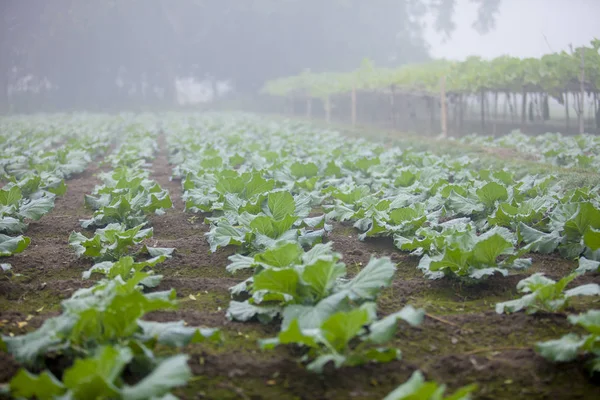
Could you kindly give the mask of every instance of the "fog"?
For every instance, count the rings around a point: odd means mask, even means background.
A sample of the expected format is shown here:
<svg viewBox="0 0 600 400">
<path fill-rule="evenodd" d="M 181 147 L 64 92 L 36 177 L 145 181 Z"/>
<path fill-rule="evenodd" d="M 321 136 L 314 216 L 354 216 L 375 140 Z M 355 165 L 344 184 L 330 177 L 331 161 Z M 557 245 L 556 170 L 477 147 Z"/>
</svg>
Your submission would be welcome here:
<svg viewBox="0 0 600 400">
<path fill-rule="evenodd" d="M 594 0 L 208 0 L 121 0 L 103 1 L 81 0 L 1 0 L 0 8 L 0 113 L 75 110 L 119 111 L 125 109 L 143 109 L 158 110 L 256 95 L 268 80 L 297 74 L 305 70 L 318 72 L 354 70 L 367 57 L 378 66 L 396 66 L 439 58 L 462 59 L 472 54 L 489 58 L 504 54 L 528 58 L 585 44 L 595 37 L 600 37 L 600 1 Z"/>
<path fill-rule="evenodd" d="M 430 23 L 426 32 L 426 39 L 430 46 L 430 56 L 435 57 L 457 59 L 462 59 L 470 55 L 479 55 L 485 58 L 491 58 L 506 54 L 519 57 L 539 57 L 545 54 L 569 49 L 569 44 L 575 47 L 589 44 L 591 38 L 600 38 L 600 25 L 597 20 L 600 13 L 600 0 L 502 0 L 495 21 L 495 28 L 486 34 L 481 36 L 472 26 L 472 22 L 477 18 L 478 5 L 470 0 L 457 0 L 454 20 L 456 27 L 450 38 L 436 32 Z"/>
</svg>

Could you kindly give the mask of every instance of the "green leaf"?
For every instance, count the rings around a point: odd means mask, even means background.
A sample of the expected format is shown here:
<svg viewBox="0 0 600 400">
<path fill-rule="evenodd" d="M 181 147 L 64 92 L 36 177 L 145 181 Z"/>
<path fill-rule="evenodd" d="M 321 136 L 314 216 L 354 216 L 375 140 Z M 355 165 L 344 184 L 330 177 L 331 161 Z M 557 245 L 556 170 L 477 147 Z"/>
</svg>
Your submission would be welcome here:
<svg viewBox="0 0 600 400">
<path fill-rule="evenodd" d="M 369 362 L 381 363 L 385 363 L 401 359 L 401 352 L 399 349 L 391 348 L 370 348 L 360 353 L 351 355 L 348 359 L 347 364 L 352 366 L 353 365 L 360 365 L 365 364 Z"/>
<path fill-rule="evenodd" d="M 368 311 L 364 308 L 357 308 L 347 312 L 338 312 L 329 317 L 321 326 L 322 334 L 327 342 L 337 351 L 341 351 L 346 348 L 350 340 L 363 330 L 363 326 L 369 323 L 371 319 Z"/>
<path fill-rule="evenodd" d="M 7 206 L 17 206 L 23 197 L 21 191 L 19 187 L 15 185 L 8 189 L 4 188 L 0 190 L 0 205 Z"/>
<path fill-rule="evenodd" d="M 544 254 L 549 254 L 556 250 L 556 249 L 563 239 L 557 231 L 549 233 L 543 233 L 520 222 L 518 223 L 518 231 L 524 242 L 530 244 L 529 249 L 534 252 L 538 252 Z"/>
<path fill-rule="evenodd" d="M 211 252 L 215 252 L 219 247 L 224 247 L 228 245 L 241 245 L 245 240 L 245 233 L 240 229 L 234 227 L 228 224 L 222 223 L 217 226 L 213 226 L 210 231 L 205 234 L 210 245 Z"/>
<path fill-rule="evenodd" d="M 76 359 L 73 365 L 64 372 L 63 379 L 64 385 L 71 391 L 73 398 L 80 399 L 105 398 L 119 398 L 119 390 L 115 382 L 120 376 L 126 365 L 131 361 L 133 356 L 129 348 L 119 348 L 107 346 L 100 349 L 95 357 L 83 359 Z"/>
<path fill-rule="evenodd" d="M 188 355 L 177 355 L 168 358 L 163 361 L 147 376 L 135 385 L 123 387 L 121 394 L 123 400 L 142 400 L 155 398 L 159 398 L 167 394 L 174 388 L 186 385 L 192 376 L 191 371 L 187 363 Z"/>
<path fill-rule="evenodd" d="M 300 261 L 300 257 L 303 253 L 302 248 L 296 243 L 286 243 L 277 247 L 268 249 L 261 253 L 255 254 L 254 260 L 259 263 L 270 266 L 281 268 L 290 266 L 299 262 Z"/>
<path fill-rule="evenodd" d="M 394 186 L 406 187 L 410 186 L 415 183 L 417 176 L 418 175 L 408 170 L 404 170 L 400 172 L 400 173 L 396 178 L 394 182 Z"/>
<path fill-rule="evenodd" d="M 379 259 L 372 258 L 366 266 L 350 281 L 340 287 L 341 290 L 347 292 L 348 296 L 351 300 L 372 299 L 376 297 L 380 292 L 381 288 L 389 286 L 391 282 L 396 269 L 395 266 L 387 256 Z"/>
<path fill-rule="evenodd" d="M 380 320 L 373 322 L 370 326 L 368 339 L 372 342 L 380 344 L 387 342 L 392 339 L 395 334 L 398 320 L 404 320 L 412 326 L 416 326 L 421 323 L 425 315 L 424 310 L 415 308 L 409 305 L 407 305 L 401 310 L 395 313 L 391 314 Z"/>
<path fill-rule="evenodd" d="M 51 400 L 62 395 L 66 390 L 63 384 L 53 376 L 51 372 L 45 371 L 38 375 L 37 376 L 30 373 L 24 369 L 20 369 L 16 375 L 10 380 L 10 387 L 11 395 L 15 398 L 36 398 L 39 400 Z"/>
<path fill-rule="evenodd" d="M 248 303 L 248 301 L 241 302 L 235 301 L 231 301 L 228 309 L 226 315 L 229 320 L 248 321 L 255 317 L 264 322 L 268 322 L 277 316 L 281 311 L 280 307 L 270 306 L 259 306 Z"/>
<path fill-rule="evenodd" d="M 293 176 L 297 178 L 310 178 L 318 174 L 318 169 L 317 165 L 312 162 L 305 163 L 295 162 L 290 166 L 290 171 Z"/>
<path fill-rule="evenodd" d="M 580 274 L 588 272 L 595 272 L 600 271 L 600 261 L 589 260 L 584 257 L 580 257 L 579 261 L 579 265 L 577 269 L 574 271 L 579 274 Z"/>
<path fill-rule="evenodd" d="M 495 182 L 490 182 L 475 191 L 480 201 L 484 204 L 486 208 L 490 208 L 494 206 L 497 201 L 504 201 L 508 199 L 508 193 L 505 187 Z"/>
<path fill-rule="evenodd" d="M 297 295 L 297 287 L 299 279 L 295 270 L 291 269 L 282 269 L 278 270 L 272 269 L 266 269 L 254 276 L 254 281 L 252 289 L 253 292 L 260 291 L 264 291 L 283 295 L 287 298 L 295 298 Z"/>
<path fill-rule="evenodd" d="M 280 344 L 298 344 L 314 348 L 319 347 L 314 337 L 304 334 L 300 328 L 298 320 L 294 319 L 287 327 L 287 328 L 281 331 L 278 336 L 277 341 Z M 268 349 L 273 347 L 273 343 L 266 341 L 261 343 L 261 348 Z"/>
<path fill-rule="evenodd" d="M 255 266 L 255 262 L 254 258 L 245 256 L 239 254 L 235 254 L 227 258 L 231 263 L 227 265 L 226 269 L 228 272 L 233 274 L 240 270 L 245 269 L 252 268 Z"/>
<path fill-rule="evenodd" d="M 484 211 L 484 205 L 470 198 L 462 196 L 453 190 L 449 194 L 447 201 L 448 207 L 458 213 L 464 215 L 469 215 L 480 212 Z"/>
<path fill-rule="evenodd" d="M 0 233 L 16 234 L 23 233 L 27 228 L 27 224 L 24 223 L 15 218 L 11 217 L 5 217 L 0 217 Z"/>
<path fill-rule="evenodd" d="M 10 256 L 10 255 L 23 252 L 30 244 L 30 238 L 22 236 L 12 237 L 6 235 L 0 234 L 0 256 Z"/>
<path fill-rule="evenodd" d="M 591 202 L 584 202 L 579 204 L 576 214 L 570 219 L 565 222 L 564 227 L 565 234 L 569 240 L 576 241 L 580 238 L 591 228 L 600 229 L 600 212 Z"/>
<path fill-rule="evenodd" d="M 589 284 L 581 285 L 577 287 L 567 290 L 564 293 L 566 297 L 581 296 L 600 295 L 600 285 L 592 283 Z"/>
<path fill-rule="evenodd" d="M 333 259 L 337 261 L 341 258 L 341 255 L 332 251 L 332 241 L 324 244 L 317 244 L 308 251 L 302 255 L 302 262 L 306 265 L 313 264 L 316 260 L 323 259 Z"/>
<path fill-rule="evenodd" d="M 586 342 L 585 338 L 580 338 L 577 334 L 571 333 L 559 339 L 543 342 L 536 343 L 536 349 L 538 353 L 545 358 L 557 362 L 563 362 L 570 361 L 576 358 L 580 349 Z"/>
<path fill-rule="evenodd" d="M 590 228 L 583 234 L 584 244 L 593 251 L 594 251 L 600 248 L 600 230 Z"/>
<path fill-rule="evenodd" d="M 41 217 L 51 211 L 54 207 L 54 198 L 48 197 L 43 197 L 39 199 L 32 200 L 22 205 L 19 209 L 19 215 L 24 218 L 28 218 L 35 221 L 39 220 Z"/>
<path fill-rule="evenodd" d="M 57 317 L 48 319 L 44 322 L 40 328 L 24 335 L 11 337 L 7 336 L 2 337 L 6 345 L 8 352 L 14 356 L 15 360 L 24 364 L 31 365 L 43 354 L 62 343 L 64 335 L 70 332 L 76 321 L 73 316 L 64 314 Z"/>
<path fill-rule="evenodd" d="M 244 181 L 241 177 L 236 177 L 234 178 L 230 177 L 226 177 L 220 179 L 215 186 L 215 188 L 219 193 L 223 194 L 232 193 L 241 194 L 244 190 L 246 185 Z"/>
<path fill-rule="evenodd" d="M 536 294 L 529 294 L 517 299 L 499 303 L 495 304 L 495 310 L 498 314 L 518 312 L 519 311 L 527 308 L 534 304 L 536 300 Z"/>
<path fill-rule="evenodd" d="M 496 265 L 496 260 L 500 255 L 508 253 L 513 250 L 513 245 L 509 241 L 499 234 L 493 234 L 482 240 L 479 240 L 475 245 L 473 249 L 473 257 L 475 261 L 485 265 L 492 266 Z"/>
<path fill-rule="evenodd" d="M 587 312 L 577 315 L 571 315 L 568 317 L 569 321 L 573 324 L 579 325 L 583 327 L 592 334 L 596 335 L 600 335 L 600 310 L 588 310 Z"/>
<path fill-rule="evenodd" d="M 309 286 L 316 299 L 320 299 L 327 296 L 335 284 L 337 279 L 345 275 L 346 271 L 345 265 L 332 260 L 321 260 L 317 260 L 312 264 L 305 266 L 302 276 L 302 280 Z"/>
<path fill-rule="evenodd" d="M 425 382 L 425 378 L 421 372 L 417 370 L 412 375 L 410 379 L 398 387 L 384 398 L 384 400 L 392 400 L 415 399 L 413 400 L 421 399 L 426 400 L 430 399 L 430 396 L 424 396 L 418 397 L 415 395 L 419 394 L 419 391 Z"/>
<path fill-rule="evenodd" d="M 349 309 L 346 293 L 340 292 L 329 296 L 323 299 L 314 306 L 294 305 L 289 305 L 284 309 L 283 314 L 282 329 L 285 329 L 293 320 L 297 319 L 302 329 L 318 329 L 326 319 L 337 312 Z"/>
<path fill-rule="evenodd" d="M 346 356 L 339 354 L 322 354 L 314 359 L 311 363 L 309 363 L 306 367 L 310 372 L 322 374 L 324 368 L 328 363 L 333 362 L 335 368 L 339 368 L 343 366 L 346 362 Z"/>
<path fill-rule="evenodd" d="M 273 190 L 275 182 L 274 180 L 267 180 L 260 176 L 261 175 L 255 174 L 252 178 L 248 183 L 245 189 L 246 198 L 250 199 L 257 195 L 263 194 Z"/>
<path fill-rule="evenodd" d="M 272 216 L 276 220 L 280 220 L 289 215 L 293 215 L 296 209 L 295 202 L 293 197 L 288 191 L 283 191 L 268 193 L 267 202 L 268 208 Z"/>
<path fill-rule="evenodd" d="M 384 400 L 465 400 L 470 400 L 470 393 L 477 389 L 477 385 L 469 385 L 461 388 L 451 395 L 444 397 L 446 389 L 445 385 L 439 385 L 435 382 L 426 382 L 422 373 L 417 370 L 412 374 L 411 378 L 386 396 Z"/>
</svg>

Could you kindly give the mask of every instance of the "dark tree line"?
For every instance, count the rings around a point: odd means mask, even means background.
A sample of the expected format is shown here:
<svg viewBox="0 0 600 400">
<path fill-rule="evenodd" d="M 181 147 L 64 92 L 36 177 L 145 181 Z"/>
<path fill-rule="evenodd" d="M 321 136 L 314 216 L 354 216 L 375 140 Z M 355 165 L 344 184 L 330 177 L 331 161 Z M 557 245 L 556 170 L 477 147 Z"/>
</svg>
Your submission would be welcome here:
<svg viewBox="0 0 600 400">
<path fill-rule="evenodd" d="M 3 0 L 0 5 L 0 110 L 8 109 L 7 89 L 21 78 L 29 75 L 37 79 L 46 79 L 54 88 L 35 95 L 43 99 L 44 107 L 54 110 L 73 109 L 108 109 L 131 108 L 132 104 L 171 106 L 175 101 L 175 78 L 186 76 L 231 80 L 239 92 L 254 93 L 268 79 L 297 73 L 306 68 L 316 71 L 352 69 L 366 56 L 382 66 L 422 61 L 428 58 L 427 46 L 423 38 L 422 22 L 428 12 L 434 13 L 436 29 L 450 34 L 453 28 L 452 17 L 456 0 L 378 0 L 373 2 L 361 0 L 230 0 Z M 476 22 L 482 31 L 490 28 L 500 0 L 474 0 L 480 2 L 480 18 Z M 128 83 L 120 88 L 116 83 L 118 77 Z M 143 81 L 149 89 L 144 93 L 140 90 Z M 162 96 L 155 94 L 152 88 L 161 88 Z M 128 89 L 135 83 L 135 93 Z"/>
</svg>

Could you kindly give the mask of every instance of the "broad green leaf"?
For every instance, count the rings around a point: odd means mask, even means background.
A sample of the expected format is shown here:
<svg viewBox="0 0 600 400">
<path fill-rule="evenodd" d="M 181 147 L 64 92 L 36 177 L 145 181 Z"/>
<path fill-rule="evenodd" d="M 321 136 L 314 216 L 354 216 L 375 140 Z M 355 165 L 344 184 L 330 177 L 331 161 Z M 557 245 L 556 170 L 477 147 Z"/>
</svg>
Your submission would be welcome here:
<svg viewBox="0 0 600 400">
<path fill-rule="evenodd" d="M 294 177 L 299 178 L 310 178 L 318 174 L 318 169 L 317 165 L 312 162 L 305 163 L 295 162 L 290 166 L 290 171 Z"/>
<path fill-rule="evenodd" d="M 575 272 L 580 274 L 582 273 L 599 271 L 600 269 L 600 261 L 589 260 L 584 257 L 580 257 L 579 261 L 579 265 Z"/>
<path fill-rule="evenodd" d="M 506 201 L 508 198 L 508 194 L 507 189 L 503 186 L 495 182 L 490 182 L 475 191 L 480 201 L 488 208 L 493 207 L 497 201 Z"/>
<path fill-rule="evenodd" d="M 485 265 L 492 266 L 496 265 L 496 260 L 500 255 L 505 254 L 513 249 L 513 245 L 507 240 L 499 234 L 494 234 L 482 240 L 479 240 L 475 245 L 473 249 L 473 257 L 475 261 Z"/>
<path fill-rule="evenodd" d="M 294 269 L 266 269 L 254 276 L 253 291 L 254 292 L 263 290 L 268 292 L 282 294 L 294 298 L 297 296 L 298 275 Z"/>
<path fill-rule="evenodd" d="M 187 363 L 188 355 L 177 355 L 168 358 L 161 362 L 149 375 L 133 386 L 127 386 L 123 387 L 121 394 L 123 400 L 142 400 L 155 398 L 159 398 L 170 392 L 173 388 L 183 386 L 191 379 L 192 373 Z"/>
<path fill-rule="evenodd" d="M 583 236 L 584 244 L 592 250 L 594 251 L 598 249 L 600 249 L 600 230 L 589 228 L 584 234 Z"/>
<path fill-rule="evenodd" d="M 314 337 L 309 335 L 304 334 L 300 328 L 298 321 L 295 319 L 288 325 L 286 329 L 281 331 L 278 336 L 278 342 L 281 344 L 299 344 L 310 347 L 318 347 L 317 343 Z M 273 347 L 265 342 L 265 345 L 260 347 L 266 348 Z"/>
<path fill-rule="evenodd" d="M 395 266 L 387 256 L 379 259 L 372 258 L 366 266 L 350 281 L 339 288 L 347 293 L 349 298 L 353 300 L 365 300 L 374 299 L 379 293 L 381 289 L 390 285 L 396 269 Z"/>
<path fill-rule="evenodd" d="M 15 234 L 19 234 L 24 232 L 27 228 L 27 224 L 24 223 L 15 218 L 6 216 L 4 217 L 0 217 L 0 233 Z"/>
<path fill-rule="evenodd" d="M 316 299 L 320 299 L 328 295 L 335 284 L 337 279 L 345 275 L 346 271 L 345 265 L 332 260 L 324 260 L 320 259 L 309 265 L 305 266 L 302 276 L 302 280 L 309 286 L 310 290 L 315 296 Z"/>
<path fill-rule="evenodd" d="M 119 396 L 119 389 L 116 385 L 116 380 L 121 374 L 127 364 L 131 361 L 133 356 L 129 348 L 115 348 L 108 346 L 99 350 L 95 357 L 83 359 L 76 359 L 74 363 L 70 368 L 66 370 L 63 376 L 63 383 L 70 391 L 75 399 L 107 398 L 114 398 Z"/>
<path fill-rule="evenodd" d="M 40 328 L 24 335 L 11 337 L 7 336 L 3 336 L 2 338 L 6 345 L 8 352 L 14 356 L 15 360 L 23 364 L 30 365 L 34 364 L 36 360 L 48 351 L 62 342 L 64 335 L 70 332 L 76 321 L 72 315 L 63 315 L 56 317 L 47 319 Z"/>
<path fill-rule="evenodd" d="M 244 190 L 246 185 L 241 177 L 237 177 L 233 178 L 231 177 L 227 177 L 219 180 L 215 186 L 216 190 L 223 195 L 227 193 L 234 193 L 241 194 Z"/>
<path fill-rule="evenodd" d="M 30 373 L 24 369 L 20 369 L 16 375 L 10 380 L 10 389 L 11 395 L 15 398 L 36 398 L 39 400 L 51 400 L 62 395 L 67 390 L 62 383 L 54 377 L 51 372 L 45 371 L 38 375 L 37 376 Z"/>
<path fill-rule="evenodd" d="M 448 207 L 452 210 L 459 214 L 465 215 L 469 215 L 480 212 L 484 211 L 484 205 L 470 198 L 461 195 L 452 190 L 449 195 L 447 201 Z"/>
<path fill-rule="evenodd" d="M 313 264 L 316 260 L 323 259 L 330 259 L 339 260 L 341 257 L 341 255 L 332 251 L 332 241 L 324 244 L 317 244 L 308 251 L 302 255 L 302 262 L 306 265 Z"/>
<path fill-rule="evenodd" d="M 340 292 L 329 296 L 318 302 L 315 306 L 293 305 L 288 305 L 283 312 L 283 319 L 281 325 L 282 329 L 286 329 L 293 320 L 297 319 L 301 329 L 318 329 L 328 317 L 340 311 L 346 311 L 350 309 L 345 292 Z"/>
<path fill-rule="evenodd" d="M 332 347 L 338 351 L 342 351 L 348 345 L 349 341 L 357 335 L 363 328 L 363 326 L 369 323 L 371 318 L 368 311 L 363 308 L 357 308 L 347 312 L 339 312 L 329 317 L 321 326 L 322 335 Z"/>
<path fill-rule="evenodd" d="M 39 220 L 42 216 L 46 214 L 54 208 L 54 198 L 46 197 L 42 197 L 42 198 L 30 201 L 22 205 L 19 209 L 19 214 L 21 217 L 30 219 L 35 221 Z"/>
<path fill-rule="evenodd" d="M 523 309 L 525 309 L 534 304 L 536 300 L 536 294 L 529 294 L 517 299 L 499 303 L 495 304 L 495 309 L 496 313 L 501 314 L 506 313 L 504 312 L 510 313 L 517 312 Z"/>
<path fill-rule="evenodd" d="M 579 325 L 585 328 L 589 332 L 595 335 L 600 335 L 600 310 L 588 310 L 587 312 L 577 315 L 571 315 L 568 317 L 569 321 L 573 324 Z"/>
<path fill-rule="evenodd" d="M 213 226 L 210 231 L 205 234 L 208 240 L 210 247 L 211 252 L 215 252 L 219 247 L 224 247 L 228 245 L 241 245 L 245 240 L 245 233 L 240 229 L 234 227 L 228 224 L 220 224 L 217 226 Z"/>
<path fill-rule="evenodd" d="M 384 400 L 399 400 L 415 398 L 415 399 L 420 398 L 418 399 L 428 400 L 430 397 L 423 396 L 414 398 L 419 391 L 425 382 L 425 378 L 421 372 L 417 370 L 412 375 L 410 379 L 398 387 L 384 398 Z"/>
<path fill-rule="evenodd" d="M 564 293 L 566 297 L 581 296 L 600 295 L 600 285 L 592 283 L 590 283 L 573 288 L 565 291 Z"/>
<path fill-rule="evenodd" d="M 244 321 L 248 321 L 255 317 L 264 322 L 268 322 L 277 316 L 281 311 L 280 307 L 268 306 L 258 306 L 248 303 L 248 301 L 243 302 L 231 301 L 228 309 L 226 313 L 227 318 L 231 320 Z"/>
<path fill-rule="evenodd" d="M 412 326 L 416 326 L 421 323 L 425 315 L 424 310 L 415 308 L 409 305 L 407 305 L 401 310 L 395 313 L 391 314 L 380 320 L 374 322 L 370 325 L 368 339 L 375 343 L 381 344 L 387 342 L 392 339 L 395 334 L 398 320 L 404 320 Z"/>
<path fill-rule="evenodd" d="M 567 237 L 571 240 L 577 240 L 583 236 L 590 228 L 600 229 L 600 212 L 591 202 L 584 202 L 579 204 L 576 214 L 564 224 L 564 230 Z"/>
<path fill-rule="evenodd" d="M 296 208 L 294 198 L 289 192 L 283 191 L 269 193 L 267 199 L 268 209 L 275 220 L 280 220 L 289 215 L 293 215 Z"/>
<path fill-rule="evenodd" d="M 406 187 L 410 186 L 415 183 L 417 176 L 418 175 L 408 170 L 403 170 L 397 175 L 395 180 L 394 183 L 395 186 Z"/>
<path fill-rule="evenodd" d="M 321 374 L 324 368 L 328 363 L 333 362 L 335 368 L 339 368 L 343 366 L 346 361 L 346 356 L 339 354 L 322 354 L 314 359 L 313 361 L 306 366 L 307 370 L 311 372 Z"/>
<path fill-rule="evenodd" d="M 563 362 L 570 361 L 576 358 L 580 349 L 585 343 L 585 339 L 580 338 L 577 334 L 570 333 L 559 339 L 543 342 L 536 343 L 536 351 L 545 358 L 557 362 Z"/>
<path fill-rule="evenodd" d="M 227 265 L 226 270 L 232 274 L 240 270 L 251 268 L 255 266 L 255 262 L 254 258 L 245 256 L 239 254 L 235 254 L 228 257 L 230 264 Z"/>
<path fill-rule="evenodd" d="M 300 261 L 300 257 L 303 253 L 302 249 L 297 243 L 286 243 L 274 248 L 270 248 L 261 253 L 255 255 L 254 259 L 255 261 L 269 266 L 282 268 L 290 266 Z"/>
<path fill-rule="evenodd" d="M 518 231 L 524 242 L 530 244 L 529 248 L 531 251 L 546 254 L 552 253 L 556 249 L 563 239 L 557 231 L 549 233 L 544 233 L 528 226 L 520 222 L 518 226 Z"/>
<path fill-rule="evenodd" d="M 24 251 L 28 247 L 30 243 L 30 238 L 22 236 L 12 237 L 6 235 L 0 234 L 0 256 L 9 256 L 16 253 L 20 253 Z"/>
<path fill-rule="evenodd" d="M 23 197 L 21 191 L 19 187 L 15 185 L 8 189 L 4 188 L 0 190 L 0 205 L 9 206 L 17 206 Z"/>
<path fill-rule="evenodd" d="M 260 176 L 261 175 L 256 174 L 247 184 L 245 190 L 246 198 L 250 199 L 257 195 L 263 194 L 273 190 L 274 185 L 275 181 L 273 180 L 267 180 Z"/>
</svg>

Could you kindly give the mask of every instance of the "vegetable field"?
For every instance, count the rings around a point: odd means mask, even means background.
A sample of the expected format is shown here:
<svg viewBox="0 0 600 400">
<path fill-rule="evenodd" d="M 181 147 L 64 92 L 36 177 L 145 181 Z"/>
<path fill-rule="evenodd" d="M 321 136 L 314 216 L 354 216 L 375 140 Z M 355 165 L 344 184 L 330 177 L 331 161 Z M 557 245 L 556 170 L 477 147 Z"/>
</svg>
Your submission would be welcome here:
<svg viewBox="0 0 600 400">
<path fill-rule="evenodd" d="M 471 137 L 425 143 L 414 138 L 348 134 L 302 122 L 244 114 L 172 114 L 56 115 L 0 118 L 2 187 L 0 191 L 0 351 L 2 394 L 8 398 L 69 399 L 471 399 L 596 399 L 600 393 L 600 142 L 593 136 L 564 137 L 555 133 L 533 138 L 515 133 L 501 138 Z"/>
</svg>

